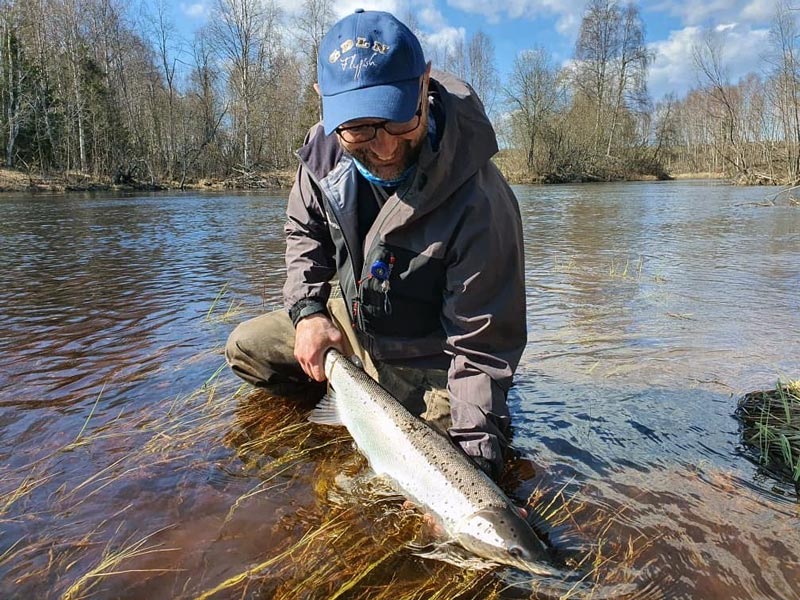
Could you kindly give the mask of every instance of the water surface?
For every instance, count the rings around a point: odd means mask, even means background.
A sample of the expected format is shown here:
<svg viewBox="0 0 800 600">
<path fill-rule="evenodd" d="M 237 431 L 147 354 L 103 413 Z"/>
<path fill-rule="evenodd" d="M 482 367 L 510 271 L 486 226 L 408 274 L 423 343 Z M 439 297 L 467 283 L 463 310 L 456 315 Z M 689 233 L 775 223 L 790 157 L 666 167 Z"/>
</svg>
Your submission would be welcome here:
<svg viewBox="0 0 800 600">
<path fill-rule="evenodd" d="M 0 199 L 0 420 L 0 590 L 3 596 L 74 597 L 95 592 L 104 597 L 195 597 L 246 571 L 248 577 L 213 597 L 292 597 L 330 597 L 334 589 L 300 589 L 308 561 L 334 565 L 326 554 L 269 562 L 340 509 L 353 526 L 337 543 L 393 554 L 348 589 L 349 597 L 375 597 L 387 589 L 411 596 L 421 571 L 446 583 L 459 569 L 415 556 L 398 542 L 376 537 L 406 518 L 381 499 L 359 516 L 335 499 L 347 493 L 340 474 L 363 470 L 342 435 L 305 425 L 303 412 L 242 389 L 221 366 L 223 342 L 237 321 L 280 306 L 284 275 L 282 230 L 285 196 L 260 194 L 220 195 L 165 194 L 142 196 L 6 196 Z M 514 441 L 537 471 L 508 478 L 507 491 L 522 500 L 535 488 L 561 490 L 578 510 L 572 527 L 608 545 L 609 571 L 626 569 L 640 588 L 669 598 L 796 598 L 800 571 L 800 540 L 795 492 L 764 475 L 743 448 L 739 428 L 731 413 L 744 392 L 773 387 L 779 377 L 800 379 L 800 208 L 783 201 L 765 202 L 772 189 L 730 187 L 714 182 L 667 182 L 517 188 L 526 239 L 529 341 L 511 400 L 516 425 Z M 272 419 L 293 426 L 302 439 L 276 437 Z M 102 560 L 127 549 L 131 554 L 108 567 Z"/>
</svg>

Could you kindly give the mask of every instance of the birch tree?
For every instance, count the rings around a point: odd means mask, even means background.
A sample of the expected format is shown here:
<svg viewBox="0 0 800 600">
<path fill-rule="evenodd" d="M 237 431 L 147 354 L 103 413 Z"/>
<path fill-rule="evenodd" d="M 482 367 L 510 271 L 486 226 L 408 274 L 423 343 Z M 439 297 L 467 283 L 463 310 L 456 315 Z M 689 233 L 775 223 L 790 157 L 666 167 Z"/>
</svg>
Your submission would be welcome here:
<svg viewBox="0 0 800 600">
<path fill-rule="evenodd" d="M 523 51 L 515 59 L 508 86 L 505 90 L 506 99 L 512 113 L 518 140 L 522 143 L 526 159 L 526 165 L 530 173 L 539 171 L 536 158 L 543 131 L 550 121 L 564 99 L 564 91 L 560 85 L 558 72 L 553 65 L 549 55 L 542 47 L 534 50 Z"/>
<path fill-rule="evenodd" d="M 325 34 L 335 21 L 335 16 L 332 0 L 303 0 L 301 10 L 294 20 L 300 50 L 305 60 L 299 63 L 301 71 L 296 76 L 300 80 L 301 100 L 300 129 L 305 132 L 322 118 L 321 101 L 313 86 L 317 81 L 317 64 L 319 48 Z"/>
<path fill-rule="evenodd" d="M 785 147 L 788 180 L 793 183 L 800 179 L 800 48 L 798 44 L 799 32 L 793 9 L 785 2 L 779 2 L 770 32 L 772 48 L 768 58 L 773 67 L 771 73 L 773 80 L 771 88 L 773 95 L 772 102 L 780 116 Z"/>
<path fill-rule="evenodd" d="M 242 168 L 246 171 L 251 168 L 251 146 L 253 110 L 258 94 L 262 93 L 267 84 L 273 48 L 277 41 L 277 29 L 278 9 L 271 0 L 217 0 L 210 19 L 211 38 L 221 57 L 227 73 L 229 86 L 236 100 L 237 133 L 241 138 Z"/>
<path fill-rule="evenodd" d="M 0 78 L 0 102 L 2 106 L 2 116 L 0 120 L 3 124 L 3 136 L 5 140 L 5 166 L 10 167 L 14 166 L 14 156 L 16 143 L 20 130 L 27 118 L 31 99 L 27 91 L 28 85 L 28 69 L 25 64 L 26 59 L 20 34 L 21 20 L 14 4 L 9 3 L 0 6 Z"/>
<path fill-rule="evenodd" d="M 651 58 L 646 49 L 644 27 L 637 7 L 631 3 L 622 8 L 615 0 L 590 0 L 582 19 L 575 52 L 575 88 L 591 108 L 593 116 L 591 143 L 594 154 L 597 155 L 602 143 L 605 156 L 610 158 L 622 121 L 633 118 L 635 111 L 649 105 L 646 86 L 647 73 Z M 623 146 L 628 147 L 630 140 L 623 140 Z"/>
</svg>

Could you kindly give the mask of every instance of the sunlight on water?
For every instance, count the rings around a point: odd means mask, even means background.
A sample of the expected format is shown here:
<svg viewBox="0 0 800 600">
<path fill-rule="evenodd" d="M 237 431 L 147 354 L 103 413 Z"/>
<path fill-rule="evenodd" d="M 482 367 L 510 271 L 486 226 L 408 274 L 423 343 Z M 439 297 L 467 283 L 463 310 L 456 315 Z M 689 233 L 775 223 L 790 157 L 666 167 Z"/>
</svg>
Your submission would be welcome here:
<svg viewBox="0 0 800 600">
<path fill-rule="evenodd" d="M 309 424 L 304 413 L 312 404 L 275 399 L 242 388 L 223 368 L 222 345 L 236 322 L 281 305 L 284 197 L 160 195 L 129 197 L 0 197 L 0 459 L 0 591 L 3 596 L 50 598 L 115 597 L 401 598 L 658 597 L 713 598 L 795 598 L 800 565 L 795 493 L 763 474 L 744 451 L 738 423 L 732 417 L 739 395 L 774 386 L 778 378 L 800 378 L 800 207 L 762 204 L 766 190 L 734 188 L 715 183 L 668 182 L 634 184 L 516 188 L 525 227 L 529 340 L 511 397 L 515 420 L 515 444 L 526 458 L 512 464 L 503 486 L 519 503 L 531 499 L 546 518 L 565 580 L 525 579 L 503 571 L 473 571 L 423 556 L 434 541 L 419 514 L 375 489 L 344 433 Z M 568 570 L 580 562 L 585 581 L 576 585 Z"/>
</svg>

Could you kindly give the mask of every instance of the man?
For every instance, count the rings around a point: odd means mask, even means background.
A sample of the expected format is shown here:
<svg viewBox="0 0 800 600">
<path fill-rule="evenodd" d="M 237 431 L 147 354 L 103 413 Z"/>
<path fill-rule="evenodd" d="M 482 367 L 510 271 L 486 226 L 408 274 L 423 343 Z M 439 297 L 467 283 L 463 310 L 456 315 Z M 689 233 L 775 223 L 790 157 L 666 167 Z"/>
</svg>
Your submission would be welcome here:
<svg viewBox="0 0 800 600">
<path fill-rule="evenodd" d="M 288 203 L 285 303 L 288 313 L 277 312 L 243 323 L 231 334 L 225 353 L 233 371 L 250 382 L 275 388 L 291 382 L 324 381 L 324 352 L 332 346 L 361 358 L 366 370 L 413 412 L 448 434 L 479 466 L 496 479 L 501 475 L 510 419 L 505 398 L 526 341 L 523 247 L 519 210 L 512 191 L 489 158 L 497 152 L 496 138 L 482 105 L 469 86 L 444 73 L 432 73 L 416 36 L 390 13 L 358 10 L 332 26 L 319 48 L 317 92 L 322 96 L 323 121 L 310 131 L 299 153 L 300 165 Z"/>
</svg>

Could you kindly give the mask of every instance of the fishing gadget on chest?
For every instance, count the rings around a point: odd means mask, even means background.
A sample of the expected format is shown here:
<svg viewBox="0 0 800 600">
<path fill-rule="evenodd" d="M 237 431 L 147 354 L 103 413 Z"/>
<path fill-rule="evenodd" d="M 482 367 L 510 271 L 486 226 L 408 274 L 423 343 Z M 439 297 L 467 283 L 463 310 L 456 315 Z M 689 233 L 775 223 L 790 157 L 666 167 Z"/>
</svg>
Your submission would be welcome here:
<svg viewBox="0 0 800 600">
<path fill-rule="evenodd" d="M 389 254 L 388 261 L 381 260 L 377 260 L 371 265 L 369 277 L 380 282 L 380 290 L 384 296 L 384 309 L 387 315 L 392 313 L 391 304 L 389 299 L 390 281 L 391 274 L 395 261 L 395 257 Z"/>
</svg>

